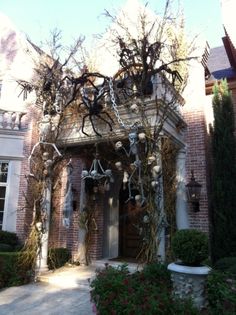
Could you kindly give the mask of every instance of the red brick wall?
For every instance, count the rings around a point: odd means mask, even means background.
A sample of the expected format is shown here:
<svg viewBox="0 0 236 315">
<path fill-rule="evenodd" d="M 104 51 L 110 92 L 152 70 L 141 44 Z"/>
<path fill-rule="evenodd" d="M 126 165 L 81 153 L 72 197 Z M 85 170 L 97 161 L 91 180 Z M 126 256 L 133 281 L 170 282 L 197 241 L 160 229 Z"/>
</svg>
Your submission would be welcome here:
<svg viewBox="0 0 236 315">
<path fill-rule="evenodd" d="M 37 143 L 38 139 L 37 122 L 38 122 L 39 112 L 35 107 L 29 107 L 28 110 L 27 115 L 24 116 L 24 126 L 28 127 L 26 132 L 24 141 L 23 154 L 25 157 L 21 164 L 21 169 L 19 191 L 19 195 L 17 212 L 16 223 L 16 231 L 19 238 L 22 242 L 25 241 L 29 231 L 30 225 L 32 221 L 32 207 L 29 207 L 29 204 L 32 203 L 27 176 L 29 173 L 29 166 L 28 157 L 29 157 L 34 144 Z M 25 201 L 28 200 L 29 202 Z"/>
<path fill-rule="evenodd" d="M 53 195 L 52 215 L 50 233 L 50 247 L 67 247 L 71 251 L 73 258 L 76 258 L 78 247 L 79 238 L 78 240 L 79 222 L 80 201 L 81 193 L 81 174 L 84 164 L 83 159 L 78 156 L 72 156 L 71 161 L 73 166 L 72 183 L 74 194 L 74 200 L 76 203 L 76 208 L 71 217 L 71 224 L 69 228 L 63 227 L 63 204 L 65 195 L 65 191 L 67 179 L 66 170 L 65 166 L 69 159 L 62 160 L 60 171 L 58 175 L 59 181 L 55 180 L 57 183 Z M 103 229 L 103 215 L 102 198 L 99 197 L 95 206 L 93 217 L 97 226 L 96 230 L 94 222 L 91 227 L 91 234 L 89 244 L 89 255 L 92 260 L 98 259 L 102 257 Z"/>
<path fill-rule="evenodd" d="M 185 139 L 187 146 L 186 173 L 186 182 L 190 181 L 191 174 L 191 170 L 194 170 L 194 174 L 196 181 L 202 185 L 200 203 L 200 212 L 193 212 L 189 204 L 189 215 L 190 227 L 202 230 L 209 233 L 208 205 L 207 180 L 208 175 L 207 170 L 207 166 L 206 145 L 207 137 L 205 119 L 203 109 L 200 103 L 198 108 L 193 108 L 189 109 L 186 103 L 186 110 L 184 110 L 184 118 L 188 126 L 186 132 Z"/>
</svg>

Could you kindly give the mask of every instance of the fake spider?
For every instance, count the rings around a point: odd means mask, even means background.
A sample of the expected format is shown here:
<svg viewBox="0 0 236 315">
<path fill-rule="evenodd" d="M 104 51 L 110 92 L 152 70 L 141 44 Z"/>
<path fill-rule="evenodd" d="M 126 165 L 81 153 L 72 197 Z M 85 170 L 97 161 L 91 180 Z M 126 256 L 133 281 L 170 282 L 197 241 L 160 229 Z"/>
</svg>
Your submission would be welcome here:
<svg viewBox="0 0 236 315">
<path fill-rule="evenodd" d="M 88 112 L 83 118 L 82 123 L 82 133 L 86 135 L 86 136 L 90 136 L 84 131 L 85 121 L 87 117 L 88 117 L 92 126 L 93 130 L 95 134 L 101 137 L 103 136 L 96 130 L 94 123 L 93 118 L 96 117 L 108 124 L 111 132 L 112 130 L 112 124 L 110 123 L 114 123 L 114 122 L 111 116 L 104 110 L 103 111 L 103 106 L 101 103 L 101 98 L 105 96 L 105 90 L 101 89 L 101 90 L 96 89 L 93 93 L 93 95 L 92 99 L 87 96 L 88 95 L 82 94 L 82 101 L 86 108 L 87 108 Z M 106 119 L 101 115 L 105 115 L 109 120 Z"/>
</svg>

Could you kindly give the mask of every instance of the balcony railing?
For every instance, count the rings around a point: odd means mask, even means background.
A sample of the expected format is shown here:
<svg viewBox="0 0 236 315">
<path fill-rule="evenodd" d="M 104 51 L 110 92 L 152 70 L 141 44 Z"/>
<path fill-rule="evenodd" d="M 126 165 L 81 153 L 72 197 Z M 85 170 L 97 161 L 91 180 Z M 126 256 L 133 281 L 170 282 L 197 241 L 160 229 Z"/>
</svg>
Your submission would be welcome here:
<svg viewBox="0 0 236 315">
<path fill-rule="evenodd" d="M 1 129 L 10 130 L 14 130 L 19 131 L 23 129 L 22 118 L 26 113 L 24 112 L 12 111 L 8 111 L 0 109 L 0 131 Z"/>
</svg>

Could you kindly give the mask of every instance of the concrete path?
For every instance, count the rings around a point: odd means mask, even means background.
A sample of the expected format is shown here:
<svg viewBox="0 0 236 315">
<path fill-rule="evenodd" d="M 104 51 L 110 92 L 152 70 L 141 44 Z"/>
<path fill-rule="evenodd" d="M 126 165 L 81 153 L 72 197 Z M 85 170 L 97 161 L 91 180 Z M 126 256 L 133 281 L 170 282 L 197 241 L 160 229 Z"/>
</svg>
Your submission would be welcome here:
<svg viewBox="0 0 236 315">
<path fill-rule="evenodd" d="M 13 287 L 0 291 L 0 314 L 3 315 L 61 315 L 69 314 L 86 315 L 95 315 L 92 311 L 92 305 L 90 302 L 89 290 L 83 289 L 77 289 L 61 288 L 53 285 L 41 283 L 36 283 L 17 287 Z"/>
<path fill-rule="evenodd" d="M 70 314 L 83 315 L 95 315 L 92 311 L 92 304 L 90 301 L 90 289 L 88 279 L 94 279 L 96 268 L 103 268 L 106 261 L 102 260 L 88 266 L 69 266 L 61 268 L 53 272 L 49 272 L 39 277 L 40 282 L 30 284 L 22 286 L 4 289 L 0 291 L 0 315 L 66 315 Z M 138 269 L 136 264 L 129 264 L 130 271 L 134 271 Z M 120 263 L 110 262 L 108 264 L 117 266 Z"/>
</svg>

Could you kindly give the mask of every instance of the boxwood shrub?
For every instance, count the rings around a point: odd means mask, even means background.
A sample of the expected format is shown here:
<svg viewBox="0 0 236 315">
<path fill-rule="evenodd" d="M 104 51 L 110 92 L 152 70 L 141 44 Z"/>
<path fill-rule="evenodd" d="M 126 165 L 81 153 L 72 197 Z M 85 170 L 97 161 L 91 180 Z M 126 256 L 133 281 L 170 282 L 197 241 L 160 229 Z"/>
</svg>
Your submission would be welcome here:
<svg viewBox="0 0 236 315">
<path fill-rule="evenodd" d="M 62 267 L 63 265 L 71 259 L 71 255 L 69 250 L 66 248 L 50 248 L 48 254 L 48 261 L 47 261 L 49 269 L 54 269 Z"/>
<path fill-rule="evenodd" d="M 12 286 L 21 285 L 27 283 L 31 280 L 31 276 L 32 276 L 31 272 L 20 265 L 19 266 L 18 260 L 20 253 L 18 252 L 0 252 L 0 288 Z"/>
<path fill-rule="evenodd" d="M 195 266 L 199 266 L 202 262 L 208 258 L 208 239 L 207 235 L 203 232 L 198 230 L 192 229 L 184 229 L 176 232 L 173 237 L 172 242 L 172 251 L 175 258 L 185 265 Z"/>
<path fill-rule="evenodd" d="M 0 243 L 7 244 L 13 247 L 17 246 L 18 244 L 18 238 L 16 234 L 16 233 L 0 230 Z"/>
</svg>

